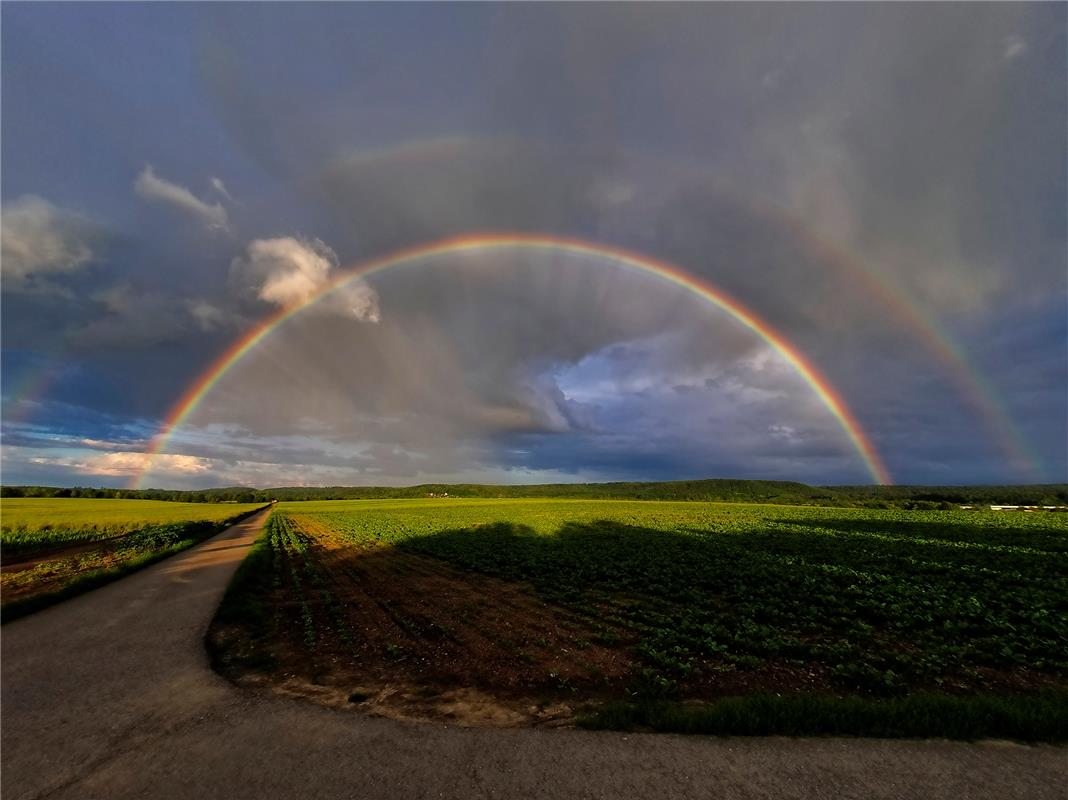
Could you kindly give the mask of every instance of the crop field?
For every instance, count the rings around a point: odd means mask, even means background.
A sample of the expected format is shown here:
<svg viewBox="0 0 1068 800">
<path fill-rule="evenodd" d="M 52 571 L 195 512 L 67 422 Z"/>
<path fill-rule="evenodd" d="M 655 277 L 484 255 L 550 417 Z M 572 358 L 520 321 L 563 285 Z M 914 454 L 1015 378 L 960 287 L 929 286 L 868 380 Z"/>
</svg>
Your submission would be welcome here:
<svg viewBox="0 0 1068 800">
<path fill-rule="evenodd" d="M 281 503 L 236 576 L 208 637 L 218 668 L 240 681 L 388 716 L 485 724 L 572 724 L 705 731 L 1064 738 L 1068 733 L 1068 515 L 950 511 L 908 511 L 675 502 L 432 499 Z"/>
<path fill-rule="evenodd" d="M 114 499 L 36 498 L 6 498 L 0 501 L 0 600 L 4 622 L 114 578 L 180 550 L 206 538 L 261 505 L 226 503 L 216 504 Z"/>
</svg>

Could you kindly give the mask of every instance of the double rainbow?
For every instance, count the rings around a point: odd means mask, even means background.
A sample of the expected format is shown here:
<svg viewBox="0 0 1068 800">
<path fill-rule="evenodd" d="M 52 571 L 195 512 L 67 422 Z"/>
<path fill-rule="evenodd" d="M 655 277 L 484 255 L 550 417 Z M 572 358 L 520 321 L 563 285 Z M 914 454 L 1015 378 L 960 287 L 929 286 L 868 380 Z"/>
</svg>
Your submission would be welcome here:
<svg viewBox="0 0 1068 800">
<path fill-rule="evenodd" d="M 385 255 L 344 271 L 305 301 L 283 308 L 266 318 L 234 342 L 194 381 L 173 406 L 147 452 L 144 466 L 131 483 L 131 488 L 139 488 L 152 469 L 156 456 L 164 452 L 171 438 L 221 378 L 261 341 L 291 318 L 329 295 L 348 281 L 433 257 L 496 249 L 544 250 L 575 255 L 609 259 L 623 267 L 654 276 L 688 291 L 729 314 L 740 323 L 758 335 L 790 364 L 811 388 L 838 422 L 856 449 L 874 480 L 887 485 L 891 479 L 886 467 L 853 413 L 825 376 L 774 328 L 721 290 L 690 275 L 677 266 L 615 247 L 573 239 L 519 234 L 480 234 L 451 238 Z"/>
<path fill-rule="evenodd" d="M 1019 475 L 1033 481 L 1043 473 L 1042 459 L 1018 429 L 994 387 L 972 363 L 951 336 L 914 300 L 845 247 L 811 228 L 805 221 L 783 209 L 756 198 L 739 194 L 735 187 L 728 186 L 699 162 L 646 152 L 617 143 L 615 149 L 637 162 L 651 164 L 683 185 L 692 185 L 697 181 L 706 181 L 717 193 L 725 195 L 758 218 L 770 220 L 788 230 L 824 264 L 840 270 L 854 286 L 860 286 L 940 363 L 963 397 L 983 420 L 1012 467 Z M 366 148 L 334 163 L 333 168 L 354 169 L 408 167 L 459 157 L 468 152 L 505 154 L 510 149 L 537 146 L 526 140 L 501 136 L 478 136 L 447 134 Z"/>
</svg>

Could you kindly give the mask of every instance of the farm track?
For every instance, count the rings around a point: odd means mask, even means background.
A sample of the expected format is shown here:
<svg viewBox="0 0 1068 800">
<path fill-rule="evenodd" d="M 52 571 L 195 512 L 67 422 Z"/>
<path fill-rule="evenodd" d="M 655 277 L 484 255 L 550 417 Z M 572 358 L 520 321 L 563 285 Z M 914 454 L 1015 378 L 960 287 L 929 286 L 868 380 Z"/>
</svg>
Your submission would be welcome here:
<svg viewBox="0 0 1068 800">
<path fill-rule="evenodd" d="M 202 639 L 229 578 L 267 517 L 264 511 L 203 544 L 106 587 L 3 627 L 2 793 L 9 800 L 25 798 L 348 797 L 377 798 L 480 797 L 965 798 L 1061 798 L 1068 775 L 1068 756 L 1063 748 L 1006 744 L 824 739 L 710 738 L 519 729 L 495 730 L 407 724 L 332 711 L 307 704 L 239 690 L 210 670 Z"/>
</svg>

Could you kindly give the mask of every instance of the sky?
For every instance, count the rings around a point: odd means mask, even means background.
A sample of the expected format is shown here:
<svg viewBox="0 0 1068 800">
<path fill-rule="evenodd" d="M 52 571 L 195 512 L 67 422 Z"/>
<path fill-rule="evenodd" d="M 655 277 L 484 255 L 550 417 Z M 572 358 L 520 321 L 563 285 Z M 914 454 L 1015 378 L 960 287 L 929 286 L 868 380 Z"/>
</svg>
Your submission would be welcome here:
<svg viewBox="0 0 1068 800">
<path fill-rule="evenodd" d="M 820 484 L 871 483 L 879 477 L 857 442 L 866 443 L 894 482 L 920 485 L 1068 481 L 1068 271 L 1066 15 L 1065 4 L 2 4 L 2 251 L 0 255 L 2 480 L 5 484 L 196 487 L 767 478 Z M 451 237 L 497 236 L 492 246 L 442 251 L 342 281 L 358 265 Z M 179 402 L 234 344 L 285 309 L 293 312 L 222 372 L 193 408 Z M 522 245 L 532 238 L 581 241 L 584 248 Z"/>
</svg>

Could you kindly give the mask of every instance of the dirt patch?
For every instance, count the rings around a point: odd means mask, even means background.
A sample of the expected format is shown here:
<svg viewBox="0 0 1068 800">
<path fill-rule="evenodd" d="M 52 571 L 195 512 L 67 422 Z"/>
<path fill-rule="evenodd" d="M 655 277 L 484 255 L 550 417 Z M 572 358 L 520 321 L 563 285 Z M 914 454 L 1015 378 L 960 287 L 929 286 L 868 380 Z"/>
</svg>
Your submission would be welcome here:
<svg viewBox="0 0 1068 800">
<path fill-rule="evenodd" d="M 312 540 L 303 552 L 279 550 L 274 566 L 274 584 L 268 596 L 268 636 L 256 639 L 245 627 L 214 625 L 208 639 L 221 670 L 234 680 L 335 707 L 401 719 L 439 720 L 472 725 L 555 725 L 571 718 L 576 698 L 617 695 L 631 678 L 630 634 L 621 629 L 612 629 L 613 647 L 596 643 L 606 628 L 575 611 L 546 603 L 524 586 L 457 570 L 437 560 L 388 548 L 358 549 L 337 541 L 331 531 L 303 530 Z"/>
<path fill-rule="evenodd" d="M 504 696 L 469 687 L 454 688 L 436 687 L 427 684 L 398 682 L 377 685 L 345 683 L 335 678 L 324 683 L 313 683 L 305 678 L 247 673 L 235 678 L 239 685 L 258 691 L 266 690 L 283 697 L 296 698 L 336 709 L 407 722 L 429 722 L 471 727 L 565 727 L 571 724 L 576 706 L 563 702 L 517 696 Z"/>
</svg>

